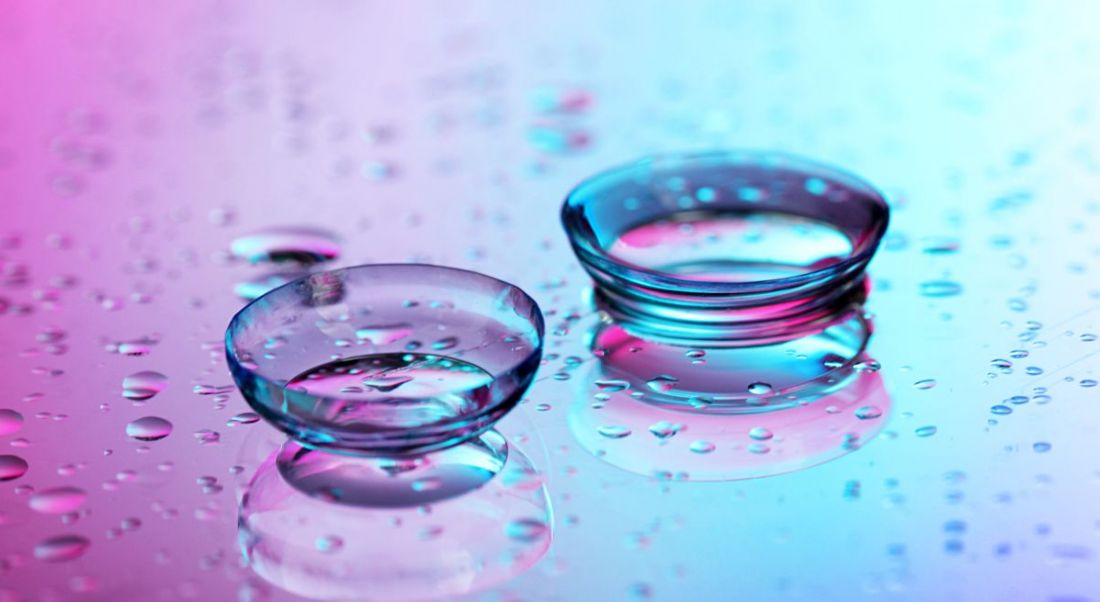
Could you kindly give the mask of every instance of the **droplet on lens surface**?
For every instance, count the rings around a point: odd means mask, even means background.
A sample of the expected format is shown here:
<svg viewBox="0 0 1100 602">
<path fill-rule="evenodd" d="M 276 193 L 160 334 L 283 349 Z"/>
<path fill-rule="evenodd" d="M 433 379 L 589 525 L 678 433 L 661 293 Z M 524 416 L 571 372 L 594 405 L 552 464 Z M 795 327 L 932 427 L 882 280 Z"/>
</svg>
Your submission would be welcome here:
<svg viewBox="0 0 1100 602">
<path fill-rule="evenodd" d="M 715 444 L 704 440 L 700 440 L 692 443 L 689 448 L 693 452 L 699 454 L 707 454 L 714 451 L 716 448 Z"/>
<path fill-rule="evenodd" d="M 770 384 L 762 382 L 755 382 L 748 385 L 747 389 L 750 394 L 757 395 L 767 395 L 772 393 L 773 389 Z"/>
<path fill-rule="evenodd" d="M 675 377 L 667 375 L 660 375 L 646 382 L 648 388 L 656 392 L 666 393 L 672 391 L 679 379 Z"/>
<path fill-rule="evenodd" d="M 34 547 L 34 558 L 48 562 L 61 562 L 70 561 L 81 557 L 91 545 L 88 539 L 80 535 L 71 534 L 51 537 L 42 541 Z"/>
<path fill-rule="evenodd" d="M 537 541 L 545 536 L 549 530 L 545 522 L 538 519 L 530 518 L 524 518 L 511 521 L 505 526 L 505 532 L 510 539 L 524 543 L 531 543 Z"/>
<path fill-rule="evenodd" d="M 769 440 L 774 436 L 771 430 L 763 427 L 755 427 L 750 430 L 748 434 L 752 439 L 760 441 Z"/>
<path fill-rule="evenodd" d="M 377 345 L 387 345 L 402 339 L 410 335 L 414 330 L 413 326 L 408 323 L 398 323 L 394 324 L 374 325 L 364 326 L 356 330 L 355 334 L 357 338 L 371 343 Z"/>
<path fill-rule="evenodd" d="M 629 436 L 632 432 L 628 427 L 619 425 L 606 425 L 608 426 L 603 426 L 598 429 L 599 434 L 606 438 L 619 439 Z"/>
<path fill-rule="evenodd" d="M 130 422 L 126 427 L 126 434 L 131 438 L 142 441 L 156 441 L 165 438 L 171 434 L 173 427 L 172 423 L 165 419 L 155 416 L 146 416 Z"/>
</svg>

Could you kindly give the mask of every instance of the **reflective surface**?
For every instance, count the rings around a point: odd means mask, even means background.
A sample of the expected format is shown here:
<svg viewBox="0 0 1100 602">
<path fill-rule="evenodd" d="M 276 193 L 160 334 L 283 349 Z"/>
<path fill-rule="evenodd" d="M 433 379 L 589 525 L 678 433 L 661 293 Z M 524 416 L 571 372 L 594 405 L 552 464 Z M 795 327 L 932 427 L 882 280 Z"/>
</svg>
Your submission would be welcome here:
<svg viewBox="0 0 1100 602">
<path fill-rule="evenodd" d="M 546 356 L 530 392 L 509 417 L 533 421 L 546 445 L 517 443 L 544 477 L 556 518 L 551 548 L 530 570 L 467 599 L 526 600 L 1095 601 L 1099 590 L 1097 519 L 1100 326 L 1097 243 L 1100 179 L 1100 46 L 1095 35 L 1100 9 L 1087 2 L 717 2 L 621 7 L 619 3 L 356 3 L 337 0 L 263 7 L 221 2 L 100 4 L 15 0 L 0 15 L 0 302 L 0 600 L 300 600 L 245 567 L 238 543 L 238 489 L 275 450 L 249 456 L 246 439 L 265 428 L 233 386 L 220 345 L 228 319 L 243 306 L 238 287 L 277 274 L 375 262 L 431 261 L 488 272 L 529 290 L 547 314 Z M 779 149 L 841 165 L 883 188 L 892 205 L 892 226 L 870 269 L 875 333 L 869 349 L 891 401 L 878 436 L 833 461 L 780 475 L 715 484 L 642 475 L 609 463 L 620 447 L 644 441 L 662 470 L 682 470 L 680 459 L 775 458 L 734 451 L 757 440 L 739 431 L 700 456 L 687 421 L 660 416 L 620 441 L 599 435 L 606 459 L 591 454 L 568 423 L 575 403 L 590 402 L 587 282 L 557 223 L 562 196 L 586 176 L 647 154 L 731 147 Z M 294 241 L 321 263 L 251 261 L 232 252 L 235 240 L 289 225 L 326 233 Z M 126 426 L 149 415 L 171 422 L 171 433 L 153 442 L 131 438 Z M 150 370 L 167 377 L 145 401 L 125 396 L 132 375 Z M 773 413 L 751 415 L 776 440 L 791 433 Z M 649 427 L 661 421 L 687 424 L 662 446 Z M 623 424 L 600 418 L 592 429 Z"/>
</svg>

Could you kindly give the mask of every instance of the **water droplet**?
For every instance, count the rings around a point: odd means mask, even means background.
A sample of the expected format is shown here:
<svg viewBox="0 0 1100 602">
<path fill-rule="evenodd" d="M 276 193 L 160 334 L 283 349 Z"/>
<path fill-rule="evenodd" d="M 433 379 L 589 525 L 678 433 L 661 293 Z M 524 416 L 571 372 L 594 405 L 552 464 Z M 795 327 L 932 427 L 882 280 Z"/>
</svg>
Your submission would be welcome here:
<svg viewBox="0 0 1100 602">
<path fill-rule="evenodd" d="M 62 486 L 37 492 L 29 499 L 29 505 L 31 509 L 41 513 L 58 514 L 74 511 L 83 505 L 87 497 L 86 491 L 78 488 L 69 486 Z"/>
<path fill-rule="evenodd" d="M 938 430 L 936 426 L 928 425 L 917 428 L 914 432 L 917 436 L 922 437 L 928 437 L 936 434 Z"/>
<path fill-rule="evenodd" d="M 1048 442 L 1035 442 L 1032 447 L 1036 453 L 1044 453 L 1049 452 L 1052 448 L 1052 444 Z"/>
<path fill-rule="evenodd" d="M 622 380 L 597 380 L 595 383 L 600 390 L 607 393 L 612 393 L 622 391 L 630 388 L 630 384 L 626 381 Z"/>
<path fill-rule="evenodd" d="M 875 419 L 882 416 L 882 411 L 879 407 L 871 405 L 858 408 L 855 412 L 855 415 L 858 419 L 863 420 Z"/>
<path fill-rule="evenodd" d="M 301 265 L 311 265 L 332 260 L 339 257 L 341 250 L 336 236 L 326 230 L 299 226 L 271 227 L 270 228 L 237 238 L 231 244 L 231 253 L 254 264 L 261 263 L 289 263 Z"/>
<path fill-rule="evenodd" d="M 914 382 L 913 386 L 920 390 L 928 390 L 933 388 L 937 385 L 937 381 L 934 379 L 922 379 Z"/>
<path fill-rule="evenodd" d="M 760 441 L 770 440 L 774 436 L 772 431 L 763 427 L 754 427 L 748 433 L 750 438 Z"/>
<path fill-rule="evenodd" d="M 770 384 L 762 382 L 754 382 L 749 385 L 747 389 L 750 394 L 759 396 L 771 394 L 774 390 Z"/>
<path fill-rule="evenodd" d="M 22 414 L 12 409 L 0 409 L 0 436 L 11 434 L 21 430 L 24 420 Z"/>
<path fill-rule="evenodd" d="M 88 539 L 79 535 L 71 534 L 57 536 L 46 539 L 37 544 L 34 549 L 34 555 L 37 559 L 48 562 L 62 562 L 74 560 L 82 556 L 91 545 Z"/>
<path fill-rule="evenodd" d="M 524 543 L 533 543 L 545 537 L 548 533 L 549 529 L 545 522 L 532 518 L 515 519 L 506 524 L 505 529 L 505 533 L 510 539 Z"/>
<path fill-rule="evenodd" d="M 692 442 L 689 448 L 692 452 L 699 454 L 707 454 L 713 452 L 716 448 L 715 444 L 704 440 Z"/>
<path fill-rule="evenodd" d="M 344 546 L 344 540 L 338 536 L 332 535 L 328 535 L 317 538 L 315 542 L 315 546 L 317 550 L 323 553 L 334 553 L 340 551 Z"/>
<path fill-rule="evenodd" d="M 454 348 L 459 342 L 458 338 L 454 336 L 448 336 L 435 341 L 432 345 L 433 349 L 442 351 Z"/>
<path fill-rule="evenodd" d="M 996 415 L 1008 415 L 1013 412 L 1012 408 L 1006 405 L 999 404 L 991 407 L 991 412 Z"/>
<path fill-rule="evenodd" d="M 167 420 L 156 416 L 146 416 L 130 422 L 126 427 L 126 434 L 132 438 L 142 441 L 156 441 L 166 437 L 172 432 L 173 424 Z"/>
<path fill-rule="evenodd" d="M 122 382 L 123 393 L 122 394 L 125 398 L 137 401 L 142 401 L 150 399 L 166 388 L 167 384 L 167 377 L 159 372 L 151 371 L 140 371 L 132 374 L 124 378 Z"/>
<path fill-rule="evenodd" d="M 675 377 L 667 375 L 660 375 L 648 381 L 647 382 L 647 387 L 656 392 L 666 393 L 672 391 L 679 379 Z"/>
<path fill-rule="evenodd" d="M 14 480 L 24 475 L 27 471 L 29 467 L 27 462 L 23 458 L 13 455 L 0 455 L 0 482 Z"/>
<path fill-rule="evenodd" d="M 920 294 L 925 297 L 934 298 L 952 297 L 961 294 L 963 289 L 961 284 L 953 281 L 943 280 L 936 280 L 924 282 L 920 284 Z"/>
<path fill-rule="evenodd" d="M 663 440 L 668 439 L 674 436 L 683 428 L 681 424 L 676 424 L 665 421 L 660 421 L 650 426 L 649 431 L 659 439 Z"/>
<path fill-rule="evenodd" d="M 414 330 L 413 325 L 406 323 L 395 323 L 397 324 L 375 325 L 364 326 L 356 330 L 355 334 L 358 339 L 364 340 L 376 345 L 388 345 L 409 336 Z"/>
<path fill-rule="evenodd" d="M 361 381 L 363 385 L 370 388 L 383 393 L 392 392 L 402 385 L 413 381 L 415 377 L 407 375 L 395 375 L 391 376 L 383 374 L 373 375 Z"/>
<path fill-rule="evenodd" d="M 608 426 L 603 426 L 598 429 L 599 434 L 605 437 L 613 439 L 620 439 L 629 436 L 632 432 L 628 427 L 619 425 L 606 425 Z"/>
<path fill-rule="evenodd" d="M 768 445 L 761 443 L 754 443 L 747 446 L 747 451 L 754 454 L 760 455 L 765 454 L 770 452 L 770 448 Z"/>
<path fill-rule="evenodd" d="M 870 373 L 879 371 L 881 369 L 881 365 L 877 360 L 871 359 L 864 359 L 866 360 L 861 360 L 853 364 L 853 369 L 859 372 L 863 372 Z"/>
<path fill-rule="evenodd" d="M 235 415 L 227 421 L 227 426 L 232 427 L 237 425 L 254 424 L 260 420 L 260 416 L 253 412 L 243 412 Z"/>
</svg>

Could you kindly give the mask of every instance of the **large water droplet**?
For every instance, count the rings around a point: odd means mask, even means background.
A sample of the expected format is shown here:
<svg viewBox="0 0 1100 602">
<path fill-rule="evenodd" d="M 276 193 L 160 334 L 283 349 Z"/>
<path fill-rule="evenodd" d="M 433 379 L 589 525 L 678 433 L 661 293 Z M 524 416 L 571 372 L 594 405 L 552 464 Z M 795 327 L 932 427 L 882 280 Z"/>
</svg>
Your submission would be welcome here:
<svg viewBox="0 0 1100 602">
<path fill-rule="evenodd" d="M 30 498 L 29 503 L 30 508 L 38 512 L 52 514 L 59 514 L 73 511 L 82 506 L 88 496 L 85 491 L 76 487 L 63 486 L 37 492 Z"/>
<path fill-rule="evenodd" d="M 21 457 L 13 455 L 0 455 L 0 482 L 17 479 L 25 474 L 29 467 L 28 463 Z"/>
<path fill-rule="evenodd" d="M 90 541 L 85 537 L 73 534 L 52 537 L 44 540 L 34 547 L 34 558 L 48 562 L 61 562 L 70 561 L 81 557 L 90 546 Z"/>
<path fill-rule="evenodd" d="M 151 371 L 142 371 L 129 375 L 122 380 L 123 397 L 133 400 L 138 401 L 148 400 L 166 388 L 167 384 L 167 377 L 159 372 Z"/>
<path fill-rule="evenodd" d="M 146 416 L 130 422 L 126 427 L 126 434 L 135 439 L 142 441 L 156 441 L 167 437 L 172 432 L 173 424 L 167 420 L 156 416 Z"/>
<path fill-rule="evenodd" d="M 24 420 L 22 414 L 12 409 L 0 409 L 0 436 L 11 434 L 21 430 Z"/>
</svg>

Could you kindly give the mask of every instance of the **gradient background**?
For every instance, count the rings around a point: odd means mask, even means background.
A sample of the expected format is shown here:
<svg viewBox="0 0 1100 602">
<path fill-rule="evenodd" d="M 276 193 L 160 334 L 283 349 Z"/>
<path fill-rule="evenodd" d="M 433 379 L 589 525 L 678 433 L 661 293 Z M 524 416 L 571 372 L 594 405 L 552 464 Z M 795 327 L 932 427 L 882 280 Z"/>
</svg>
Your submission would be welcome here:
<svg viewBox="0 0 1100 602">
<path fill-rule="evenodd" d="M 27 458 L 31 471 L 0 486 L 0 600 L 292 599 L 242 569 L 235 543 L 236 493 L 229 472 L 251 427 L 225 428 L 226 419 L 247 407 L 236 393 L 223 411 L 190 391 L 195 384 L 230 384 L 220 352 L 209 349 L 240 304 L 232 285 L 258 270 L 226 260 L 232 238 L 267 225 L 304 224 L 330 228 L 345 241 L 339 266 L 378 261 L 429 261 L 476 269 L 513 281 L 536 296 L 553 323 L 582 305 L 587 283 L 559 231 L 557 208 L 567 189 L 594 171 L 649 153 L 725 147 L 782 149 L 844 166 L 884 188 L 894 207 L 892 229 L 872 269 L 877 330 L 872 346 L 895 405 L 885 432 L 858 452 L 828 464 L 781 477 L 717 484 L 660 482 L 607 466 L 577 447 L 564 423 L 576 383 L 542 379 L 520 411 L 539 428 L 557 521 L 554 545 L 542 563 L 486 598 L 507 600 L 1100 600 L 1097 546 L 1100 529 L 1099 390 L 1092 387 L 1100 344 L 1080 335 L 1100 332 L 1096 271 L 1100 266 L 1100 121 L 1100 5 L 1089 2 L 407 2 L 69 2 L 0 0 L 0 404 L 27 419 L 20 431 L 0 437 L 0 451 Z M 553 125 L 590 140 L 584 148 L 557 147 L 536 129 L 546 121 L 532 98 L 542 86 L 583 89 L 596 101 L 590 110 Z M 30 491 L 66 484 L 88 490 L 87 515 L 70 525 L 27 508 Z M 35 543 L 61 533 L 80 533 L 93 543 L 82 559 L 55 565 L 34 559 Z M 140 409 L 119 396 L 122 377 L 145 368 L 169 375 L 169 388 Z M 124 424 L 146 413 L 170 418 L 177 430 L 145 451 L 124 436 Z M 551 337 L 546 375 L 582 349 L 582 328 Z M 152 335 L 161 340 L 147 357 L 125 357 L 104 351 L 105 344 Z M 920 283 L 944 279 L 962 284 L 960 295 L 922 297 Z M 989 408 L 1016 394 L 1032 397 L 1008 416 L 993 416 Z M 220 493 L 204 494 L 195 478 L 214 474 L 227 486 Z M 220 431 L 221 444 L 202 446 L 190 435 L 201 428 Z M 66 332 L 63 354 L 40 339 L 51 327 Z M 990 365 L 1017 348 L 1029 352 L 1007 371 Z M 957 253 L 928 253 L 945 239 L 959 244 Z M 120 535 L 110 530 L 135 517 L 142 526 Z M 65 159 L 66 144 L 77 144 L 86 159 Z M 929 424 L 938 428 L 929 438 L 913 431 Z"/>
</svg>

